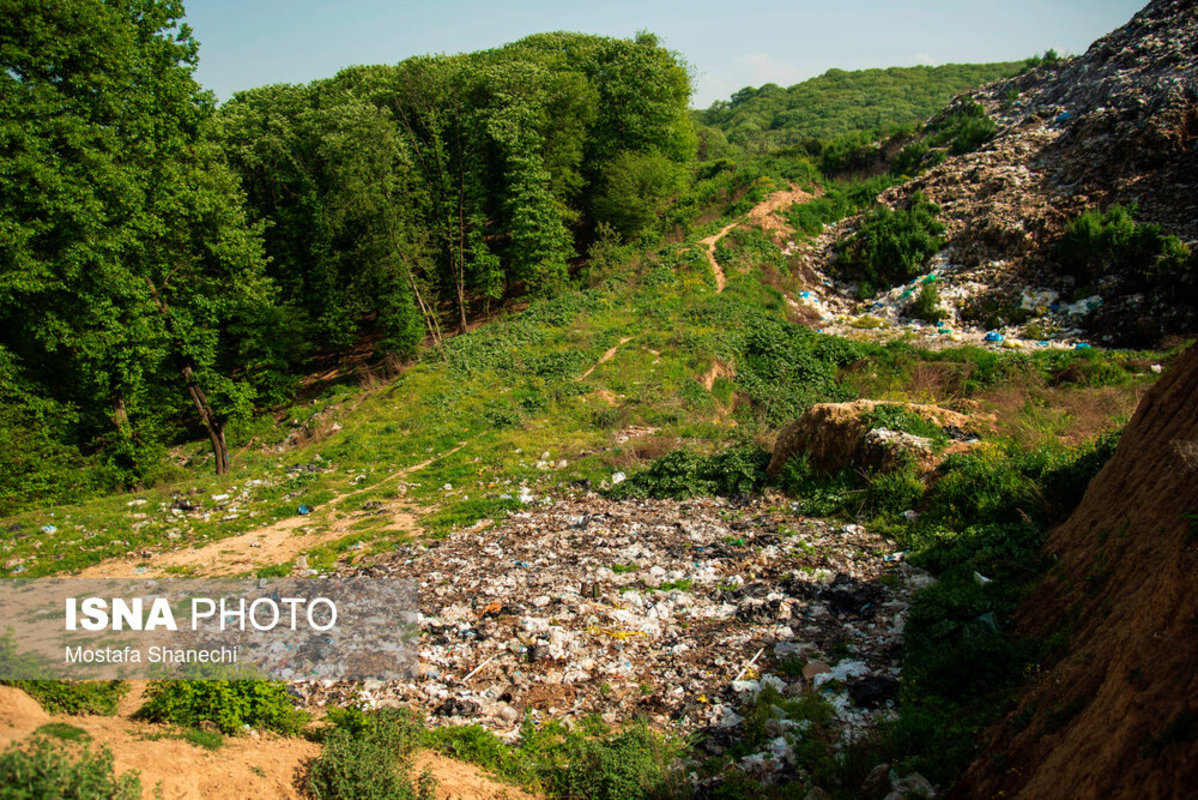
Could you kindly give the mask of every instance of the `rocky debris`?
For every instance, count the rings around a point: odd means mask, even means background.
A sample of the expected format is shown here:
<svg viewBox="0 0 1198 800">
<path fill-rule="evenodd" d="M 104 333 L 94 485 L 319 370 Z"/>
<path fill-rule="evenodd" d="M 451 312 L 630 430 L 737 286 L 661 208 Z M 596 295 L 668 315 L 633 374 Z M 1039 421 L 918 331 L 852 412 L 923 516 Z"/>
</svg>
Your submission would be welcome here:
<svg viewBox="0 0 1198 800">
<path fill-rule="evenodd" d="M 786 697 L 817 690 L 835 710 L 837 736 L 848 742 L 891 713 L 908 598 L 931 577 L 898 559 L 887 560 L 890 544 L 860 527 L 805 518 L 758 499 L 732 505 L 720 499 L 615 502 L 588 494 L 516 514 L 490 532 L 462 531 L 428 545 L 407 545 L 365 566 L 345 568 L 358 574 L 417 578 L 421 618 L 419 678 L 415 682 L 311 683 L 298 686 L 310 703 L 416 704 L 430 713 L 434 724 L 479 723 L 512 736 L 523 718 L 577 720 L 597 713 L 610 724 L 641 718 L 686 731 L 703 730 L 714 753 L 739 734 L 743 708 L 767 689 Z M 781 755 L 803 723 L 780 720 L 777 734 L 756 765 L 770 773 L 787 762 Z"/>
<path fill-rule="evenodd" d="M 852 402 L 815 404 L 778 434 L 767 473 L 774 477 L 794 454 L 805 454 L 813 468 L 823 473 L 834 473 L 850 466 L 891 468 L 905 456 L 912 456 L 927 469 L 933 469 L 936 463 L 930 440 L 884 429 L 872 429 L 867 416 L 881 406 L 898 407 L 939 427 L 955 437 L 973 438 L 984 429 L 986 421 L 933 405 L 866 400 Z"/>
<path fill-rule="evenodd" d="M 961 341 L 985 343 L 989 329 L 961 318 L 963 309 L 985 307 L 1016 311 L 1028 293 L 1052 292 L 1071 301 L 1011 315 L 990 347 L 1073 346 L 1078 343 L 1153 345 L 1164 335 L 1198 331 L 1198 309 L 1143 291 L 1138 275 L 1110 275 L 1084 288 L 1056 262 L 1055 245 L 1068 222 L 1088 208 L 1137 203 L 1140 221 L 1156 223 L 1191 244 L 1198 238 L 1198 205 L 1193 198 L 1198 172 L 1194 149 L 1198 131 L 1198 11 L 1189 0 L 1155 0 L 1126 25 L 1096 41 L 1084 55 L 1043 65 L 1018 76 L 983 87 L 973 94 L 1000 127 L 995 138 L 974 152 L 952 157 L 923 175 L 879 195 L 880 203 L 898 208 L 918 191 L 940 207 L 948 244 L 931 265 L 948 318 L 939 325 L 911 319 L 908 305 L 914 285 L 901 286 L 864 304 L 856 301 L 856 287 L 831 281 L 828 271 L 839 243 L 855 229 L 860 217 L 851 217 L 826 229 L 804 252 L 804 273 L 814 277 L 802 302 L 819 312 L 819 327 L 828 332 L 885 337 L 914 334 L 933 347 Z M 1077 309 L 1075 303 L 1097 295 L 1102 308 Z"/>
</svg>

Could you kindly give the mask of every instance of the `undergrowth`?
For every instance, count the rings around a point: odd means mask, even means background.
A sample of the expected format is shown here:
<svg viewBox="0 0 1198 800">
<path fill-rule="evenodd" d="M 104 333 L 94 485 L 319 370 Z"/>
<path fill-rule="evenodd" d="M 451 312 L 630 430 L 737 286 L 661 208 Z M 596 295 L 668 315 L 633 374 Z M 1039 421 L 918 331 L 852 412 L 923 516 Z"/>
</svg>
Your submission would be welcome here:
<svg viewBox="0 0 1198 800">
<path fill-rule="evenodd" d="M 209 723 L 225 734 L 240 734 L 245 727 L 270 730 L 285 734 L 296 734 L 308 720 L 308 714 L 295 708 L 284 683 L 258 680 L 168 680 L 151 682 L 145 694 L 145 701 L 134 717 L 152 722 L 169 723 L 189 727 L 197 727 L 202 723 Z"/>
<path fill-rule="evenodd" d="M 23 800 L 35 798 L 70 798 L 74 800 L 138 800 L 141 796 L 141 784 L 136 772 L 114 773 L 112 752 L 104 748 L 94 752 L 89 748 L 69 749 L 60 741 L 54 741 L 44 736 L 36 736 L 25 742 L 10 745 L 0 756 L 0 797 L 4 800 Z"/>
</svg>

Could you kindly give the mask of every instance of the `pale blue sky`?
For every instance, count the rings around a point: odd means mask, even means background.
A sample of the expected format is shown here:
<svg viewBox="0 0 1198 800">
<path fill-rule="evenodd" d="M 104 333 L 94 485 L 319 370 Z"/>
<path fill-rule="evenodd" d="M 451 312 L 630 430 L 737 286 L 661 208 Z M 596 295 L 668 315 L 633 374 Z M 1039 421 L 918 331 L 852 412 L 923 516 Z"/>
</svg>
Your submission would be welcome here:
<svg viewBox="0 0 1198 800">
<path fill-rule="evenodd" d="M 201 44 L 198 80 L 225 101 L 237 90 L 278 82 L 302 83 L 329 76 L 352 64 L 394 63 L 416 54 L 465 52 L 498 46 L 532 33 L 561 30 L 627 37 L 644 28 L 656 33 L 667 47 L 680 52 L 696 71 L 694 107 L 705 107 L 742 87 L 772 82 L 787 86 L 836 67 L 847 69 L 928 64 L 1016 60 L 1052 47 L 1063 53 L 1082 53 L 1092 40 L 1127 21 L 1143 4 L 1143 0 L 1009 0 L 981 2 L 970 0 L 669 0 L 654 2 L 608 0 L 586 4 L 532 0 L 525 2 L 357 0 L 189 0 L 187 20 Z"/>
</svg>

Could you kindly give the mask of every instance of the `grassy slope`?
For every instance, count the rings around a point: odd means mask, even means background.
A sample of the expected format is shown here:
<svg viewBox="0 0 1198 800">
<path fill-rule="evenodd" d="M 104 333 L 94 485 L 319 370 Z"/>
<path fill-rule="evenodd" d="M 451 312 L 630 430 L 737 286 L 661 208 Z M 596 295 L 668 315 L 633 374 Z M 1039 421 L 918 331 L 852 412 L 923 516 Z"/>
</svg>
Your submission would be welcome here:
<svg viewBox="0 0 1198 800">
<path fill-rule="evenodd" d="M 977 350 L 925 355 L 906 347 L 846 349 L 786 324 L 787 303 L 777 286 L 788 286 L 786 258 L 761 234 L 737 230 L 716 250 L 730 281 L 719 295 L 697 239 L 724 220 L 717 220 L 630 266 L 625 280 L 539 302 L 448 343 L 445 355 L 430 351 L 391 382 L 334 385 L 317 398 L 292 408 L 278 423 L 270 416 L 237 433 L 233 470 L 221 479 L 208 473 L 202 441 L 183 449 L 179 457 L 191 463 L 178 483 L 139 493 L 98 498 L 81 505 L 36 510 L 0 520 L 10 535 L 0 556 L 30 576 L 74 569 L 149 548 L 160 550 L 203 543 L 295 516 L 301 503 L 317 509 L 304 525 L 311 531 L 345 530 L 312 553 L 312 566 L 325 566 L 343 554 L 382 549 L 408 534 L 394 530 L 389 517 L 362 509 L 370 501 L 401 502 L 421 515 L 422 524 L 435 535 L 516 509 L 521 486 L 537 496 L 580 480 L 601 488 L 617 470 L 626 472 L 675 448 L 708 451 L 734 444 L 764 444 L 802 403 L 862 396 L 929 401 L 975 396 L 999 413 L 1006 430 L 1030 444 L 1043 437 L 1079 439 L 1130 412 L 1138 388 L 1149 380 L 1142 357 L 1110 356 L 1079 361 L 1073 354 L 1001 355 Z M 709 391 L 698 380 L 717 360 L 742 367 L 737 378 L 717 377 Z M 211 512 L 207 520 L 175 514 L 168 507 L 175 493 Z M 837 378 L 816 380 L 785 367 L 786 360 L 800 357 Z M 768 340 L 749 357 L 745 337 L 767 325 L 779 341 Z M 610 360 L 578 380 L 609 349 L 630 336 Z M 1060 387 L 1049 385 L 1073 360 L 1081 364 Z M 622 441 L 620 433 L 635 425 L 659 430 Z M 431 459 L 430 465 L 401 477 L 394 472 Z M 1101 411 L 1093 411 L 1089 393 L 1102 394 Z M 305 443 L 293 446 L 285 440 L 296 429 Z M 330 501 L 354 491 L 330 514 Z M 756 383 L 748 373 L 749 360 L 757 364 Z M 1063 397 L 1078 414 L 1061 411 Z"/>
</svg>

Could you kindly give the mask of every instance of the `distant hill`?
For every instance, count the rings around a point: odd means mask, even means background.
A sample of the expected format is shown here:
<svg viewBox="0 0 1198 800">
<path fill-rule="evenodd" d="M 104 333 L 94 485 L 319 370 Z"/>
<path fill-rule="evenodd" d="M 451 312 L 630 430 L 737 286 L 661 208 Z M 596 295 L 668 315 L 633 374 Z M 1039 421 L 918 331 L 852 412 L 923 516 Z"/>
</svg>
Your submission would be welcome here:
<svg viewBox="0 0 1198 800">
<path fill-rule="evenodd" d="M 730 101 L 717 101 L 708 110 L 692 112 L 695 120 L 722 132 L 730 143 L 753 152 L 764 152 L 792 144 L 808 137 L 825 138 L 841 134 L 920 122 L 940 110 L 953 97 L 985 83 L 1012 76 L 1026 64 L 1022 61 L 982 64 L 951 64 L 935 67 L 921 66 L 851 71 L 832 69 L 820 76 L 786 88 L 770 83 L 757 88 L 746 87 L 733 94 Z"/>
</svg>

